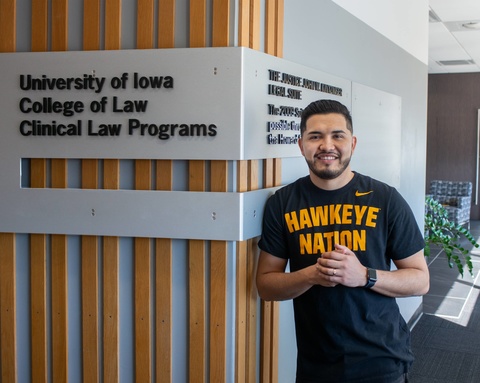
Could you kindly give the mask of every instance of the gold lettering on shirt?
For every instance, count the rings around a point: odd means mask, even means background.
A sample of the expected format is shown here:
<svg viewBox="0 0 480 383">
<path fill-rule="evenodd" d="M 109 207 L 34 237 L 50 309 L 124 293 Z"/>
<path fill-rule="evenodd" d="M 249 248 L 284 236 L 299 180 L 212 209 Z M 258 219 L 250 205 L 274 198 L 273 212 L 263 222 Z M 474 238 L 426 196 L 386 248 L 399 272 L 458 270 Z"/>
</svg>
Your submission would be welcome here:
<svg viewBox="0 0 480 383">
<path fill-rule="evenodd" d="M 299 235 L 300 255 L 313 254 L 319 254 L 326 252 L 334 250 L 334 244 L 340 244 L 348 247 L 353 251 L 366 251 L 366 230 L 346 230 L 344 231 L 336 231 L 325 233 L 308 233 Z"/>
<path fill-rule="evenodd" d="M 285 218 L 286 224 L 290 233 L 300 230 L 299 224 L 298 223 L 297 216 L 296 212 L 290 212 L 292 213 L 287 213 L 285 214 Z"/>
<path fill-rule="evenodd" d="M 341 224 L 351 225 L 354 222 L 356 226 L 376 227 L 378 215 L 380 211 L 380 208 L 369 206 L 365 206 L 346 204 L 337 204 L 333 205 L 312 207 L 290 212 L 284 214 L 285 222 L 289 232 L 291 233 L 308 228 L 317 227 L 322 227 L 330 225 Z"/>
</svg>

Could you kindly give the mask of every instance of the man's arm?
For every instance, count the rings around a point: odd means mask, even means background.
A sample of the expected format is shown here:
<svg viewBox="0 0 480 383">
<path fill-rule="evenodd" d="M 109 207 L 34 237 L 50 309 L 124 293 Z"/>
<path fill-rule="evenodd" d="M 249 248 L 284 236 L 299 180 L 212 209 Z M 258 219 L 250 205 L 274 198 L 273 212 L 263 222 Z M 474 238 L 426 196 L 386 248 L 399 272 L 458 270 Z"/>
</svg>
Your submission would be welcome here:
<svg viewBox="0 0 480 383">
<path fill-rule="evenodd" d="M 377 281 L 372 288 L 372 290 L 384 295 L 394 297 L 402 297 L 419 295 L 423 295 L 427 293 L 429 289 L 429 271 L 424 256 L 423 250 L 403 259 L 394 261 L 397 269 L 392 271 L 377 270 Z M 361 287 L 365 285 L 367 280 L 367 268 L 361 264 L 355 254 L 345 246 L 335 245 L 335 251 L 325 253 L 317 261 L 317 268 L 325 274 L 327 279 L 338 284 L 342 284 L 349 287 Z M 332 274 L 335 268 L 335 275 Z"/>
<path fill-rule="evenodd" d="M 429 271 L 424 256 L 423 249 L 413 255 L 404 259 L 394 261 L 398 270 L 390 271 L 385 271 L 377 270 L 377 281 L 372 289 L 381 294 L 393 297 L 420 296 L 426 294 L 429 289 Z"/>
<path fill-rule="evenodd" d="M 316 284 L 331 287 L 339 283 L 329 281 L 326 276 L 321 273 L 315 265 L 293 272 L 286 273 L 285 270 L 287 264 L 287 260 L 272 255 L 264 251 L 261 251 L 257 267 L 256 282 L 258 291 L 261 298 L 268 301 L 278 301 L 292 299 L 302 294 Z"/>
</svg>

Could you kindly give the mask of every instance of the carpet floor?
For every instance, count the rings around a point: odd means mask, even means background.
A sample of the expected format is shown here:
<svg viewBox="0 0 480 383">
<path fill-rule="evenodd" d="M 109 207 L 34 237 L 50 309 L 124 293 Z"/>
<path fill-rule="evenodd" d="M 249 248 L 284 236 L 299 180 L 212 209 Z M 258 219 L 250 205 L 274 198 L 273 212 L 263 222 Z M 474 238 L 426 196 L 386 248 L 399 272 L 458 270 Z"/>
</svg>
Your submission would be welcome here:
<svg viewBox="0 0 480 383">
<path fill-rule="evenodd" d="M 474 266 L 474 272 L 472 276 L 466 271 L 462 277 L 455 268 L 450 269 L 442 251 L 433 249 L 429 261 L 429 265 L 431 280 L 431 287 L 429 293 L 424 296 L 423 305 L 424 313 L 412 329 L 412 348 L 415 355 L 415 361 L 410 376 L 412 383 L 476 383 L 480 382 L 480 258 L 480 252 L 472 249 L 471 255 Z M 472 221 L 470 231 L 475 238 L 480 238 L 480 221 Z"/>
</svg>

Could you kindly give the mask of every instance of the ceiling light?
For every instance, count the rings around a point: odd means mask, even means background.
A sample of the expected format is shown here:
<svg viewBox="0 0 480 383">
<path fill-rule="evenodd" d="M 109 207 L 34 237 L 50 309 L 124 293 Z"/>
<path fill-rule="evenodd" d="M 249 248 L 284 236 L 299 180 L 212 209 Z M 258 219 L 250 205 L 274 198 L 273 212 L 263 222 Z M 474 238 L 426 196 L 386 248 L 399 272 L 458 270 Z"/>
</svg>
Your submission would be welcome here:
<svg viewBox="0 0 480 383">
<path fill-rule="evenodd" d="M 478 22 L 470 22 L 464 23 L 463 22 L 462 27 L 469 29 L 480 29 L 480 22 L 476 21 Z"/>
<path fill-rule="evenodd" d="M 473 65 L 475 61 L 471 60 L 443 60 L 441 61 L 437 61 L 437 64 L 444 66 L 461 65 Z"/>
</svg>

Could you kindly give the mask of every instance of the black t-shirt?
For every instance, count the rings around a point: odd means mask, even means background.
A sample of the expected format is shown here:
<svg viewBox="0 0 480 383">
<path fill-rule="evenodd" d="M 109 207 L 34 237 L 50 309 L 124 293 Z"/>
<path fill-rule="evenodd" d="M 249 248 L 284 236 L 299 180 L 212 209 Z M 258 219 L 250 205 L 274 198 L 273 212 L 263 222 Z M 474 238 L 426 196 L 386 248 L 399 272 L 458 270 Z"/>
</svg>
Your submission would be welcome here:
<svg viewBox="0 0 480 383">
<path fill-rule="evenodd" d="M 409 206 L 396 189 L 369 177 L 354 172 L 354 178 L 341 189 L 330 191 L 319 189 L 313 184 L 308 176 L 280 189 L 268 200 L 265 208 L 262 237 L 259 243 L 261 249 L 275 256 L 289 260 L 291 272 L 316 263 L 317 258 L 325 251 L 331 251 L 335 242 L 347 246 L 353 251 L 364 266 L 381 270 L 390 270 L 391 260 L 399 260 L 415 254 L 424 247 L 424 240 Z M 295 322 L 298 352 L 297 365 L 297 382 L 351 382 L 386 383 L 408 371 L 413 359 L 410 347 L 410 336 L 408 328 L 400 313 L 396 300 L 364 288 L 350 288 L 340 285 L 333 288 L 314 286 L 302 295 L 294 299 Z"/>
</svg>

